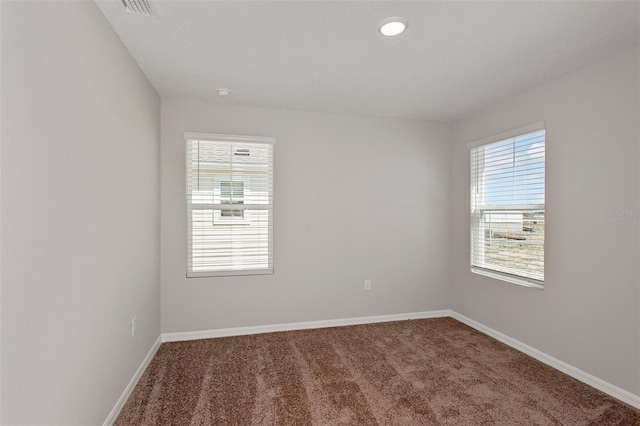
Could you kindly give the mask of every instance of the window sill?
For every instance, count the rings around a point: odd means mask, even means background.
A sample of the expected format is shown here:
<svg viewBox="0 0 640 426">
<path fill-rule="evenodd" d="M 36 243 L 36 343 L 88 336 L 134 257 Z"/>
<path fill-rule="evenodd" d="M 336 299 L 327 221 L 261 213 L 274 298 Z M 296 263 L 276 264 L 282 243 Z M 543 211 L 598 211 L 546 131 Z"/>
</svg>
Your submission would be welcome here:
<svg viewBox="0 0 640 426">
<path fill-rule="evenodd" d="M 265 275 L 271 275 L 275 273 L 273 269 L 257 269 L 255 270 L 246 270 L 224 271 L 214 271 L 192 272 L 187 272 L 186 278 L 197 278 L 214 277 L 237 276 Z"/>
<path fill-rule="evenodd" d="M 514 276 L 493 271 L 486 270 L 472 267 L 470 272 L 503 281 L 509 282 L 521 286 L 541 290 L 545 289 L 543 285 L 526 279 Z"/>
</svg>

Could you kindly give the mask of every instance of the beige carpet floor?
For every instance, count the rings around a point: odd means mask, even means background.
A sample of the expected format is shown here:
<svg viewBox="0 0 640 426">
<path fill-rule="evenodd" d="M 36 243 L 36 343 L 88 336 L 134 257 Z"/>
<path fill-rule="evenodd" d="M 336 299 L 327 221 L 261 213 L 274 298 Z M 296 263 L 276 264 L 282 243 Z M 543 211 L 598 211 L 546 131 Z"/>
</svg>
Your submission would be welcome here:
<svg viewBox="0 0 640 426">
<path fill-rule="evenodd" d="M 201 340 L 162 344 L 116 421 L 117 425 L 527 425 L 640 425 L 640 412 L 451 318 L 439 318 Z"/>
</svg>

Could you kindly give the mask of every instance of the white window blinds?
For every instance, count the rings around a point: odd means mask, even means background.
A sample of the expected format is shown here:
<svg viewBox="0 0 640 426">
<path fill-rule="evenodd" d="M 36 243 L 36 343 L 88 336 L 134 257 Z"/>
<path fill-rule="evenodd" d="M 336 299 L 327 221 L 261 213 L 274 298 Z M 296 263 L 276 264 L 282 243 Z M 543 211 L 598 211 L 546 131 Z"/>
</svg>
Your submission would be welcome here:
<svg viewBox="0 0 640 426">
<path fill-rule="evenodd" d="M 187 277 L 263 274 L 273 273 L 273 150 L 274 138 L 221 135 L 209 135 L 186 133 L 185 137 L 187 144 L 187 236 Z"/>
<path fill-rule="evenodd" d="M 471 176 L 471 266 L 473 271 L 520 284 L 541 287 L 544 280 L 545 193 L 545 131 L 541 122 L 515 132 L 514 136 L 499 135 L 491 141 L 481 141 L 470 146 L 471 166 L 470 172 Z"/>
</svg>

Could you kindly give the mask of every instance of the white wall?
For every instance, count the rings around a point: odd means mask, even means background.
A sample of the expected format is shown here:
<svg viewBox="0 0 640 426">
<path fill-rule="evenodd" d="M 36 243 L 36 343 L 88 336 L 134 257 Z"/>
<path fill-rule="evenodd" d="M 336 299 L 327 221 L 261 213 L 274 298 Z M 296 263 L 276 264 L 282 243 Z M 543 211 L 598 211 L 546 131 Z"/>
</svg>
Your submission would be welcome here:
<svg viewBox="0 0 640 426">
<path fill-rule="evenodd" d="M 94 2 L 2 2 L 2 222 L 1 226 L 2 282 L 2 424 L 98 424 L 104 421 L 159 334 L 159 164 L 160 100 Z M 136 314 L 138 319 L 138 336 L 131 338 L 129 321 Z"/>
<path fill-rule="evenodd" d="M 537 87 L 453 125 L 451 255 L 451 297 L 453 310 L 635 394 L 640 394 L 640 343 L 638 334 L 640 305 L 638 260 L 639 246 L 639 217 L 606 217 L 606 210 L 635 210 L 639 208 L 639 71 L 638 50 L 634 48 Z M 469 270 L 469 155 L 466 143 L 541 120 L 546 122 L 547 136 L 545 286 L 543 291 L 530 289 L 472 274 Z"/>
<path fill-rule="evenodd" d="M 412 312 L 448 308 L 448 215 L 450 151 L 448 126 L 430 123 L 335 114 L 207 104 L 162 99 L 161 182 L 161 220 L 162 332 L 177 332 Z M 184 131 L 266 136 L 276 136 L 274 214 L 275 274 L 270 276 L 199 278 L 186 279 L 185 143 L 183 137 Z M 373 291 L 364 292 L 364 279 L 373 279 Z"/>
<path fill-rule="evenodd" d="M 450 308 L 638 395 L 640 367 L 638 237 L 638 217 L 606 218 L 606 209 L 639 209 L 638 52 L 625 52 L 541 86 L 453 125 L 453 141 L 446 124 L 164 100 L 160 132 L 160 100 L 93 2 L 33 3 L 2 2 L 1 197 L 0 255 L 2 287 L 1 292 L 2 424 L 96 424 L 104 420 L 160 332 L 160 305 L 163 333 L 434 310 Z M 184 131 L 275 136 L 275 275 L 269 276 L 186 279 L 185 154 Z M 531 290 L 473 275 L 468 270 L 468 153 L 465 143 L 539 120 L 547 122 L 547 231 L 546 290 Z M 138 316 L 138 336 L 130 338 L 130 319 Z M 363 292 L 363 279 L 373 279 L 373 291 Z"/>
</svg>

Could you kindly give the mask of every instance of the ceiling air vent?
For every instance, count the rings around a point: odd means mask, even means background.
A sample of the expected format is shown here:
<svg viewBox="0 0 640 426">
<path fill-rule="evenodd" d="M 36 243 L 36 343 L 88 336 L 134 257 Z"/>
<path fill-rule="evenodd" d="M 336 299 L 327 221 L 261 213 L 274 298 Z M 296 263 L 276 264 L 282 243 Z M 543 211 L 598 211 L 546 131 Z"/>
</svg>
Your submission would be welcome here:
<svg viewBox="0 0 640 426">
<path fill-rule="evenodd" d="M 121 0 L 122 5 L 125 13 L 131 14 L 139 16 L 157 18 L 158 16 L 155 10 L 152 6 L 150 1 L 146 0 Z"/>
</svg>

